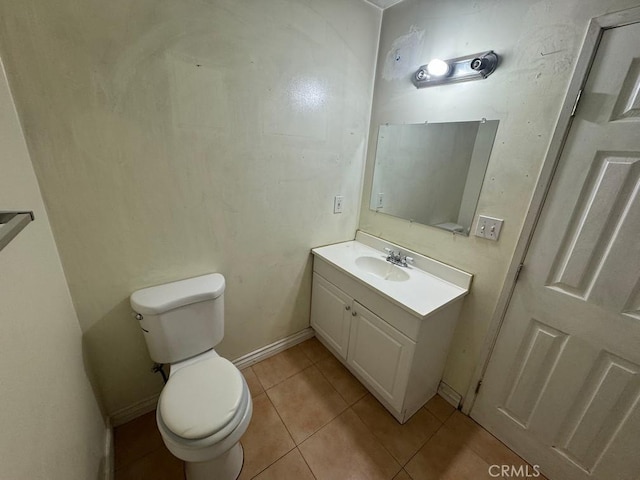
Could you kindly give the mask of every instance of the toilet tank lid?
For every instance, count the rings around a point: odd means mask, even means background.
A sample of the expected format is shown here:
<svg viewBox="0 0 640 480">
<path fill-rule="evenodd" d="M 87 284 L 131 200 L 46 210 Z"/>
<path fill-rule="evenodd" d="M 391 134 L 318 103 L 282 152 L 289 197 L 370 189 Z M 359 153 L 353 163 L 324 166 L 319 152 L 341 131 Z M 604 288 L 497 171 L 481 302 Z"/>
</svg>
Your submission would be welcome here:
<svg viewBox="0 0 640 480">
<path fill-rule="evenodd" d="M 215 273 L 146 288 L 134 292 L 130 298 L 131 307 L 138 313 L 145 314 L 160 314 L 179 307 L 216 298 L 223 294 L 225 287 L 225 279 L 223 275 Z"/>
</svg>

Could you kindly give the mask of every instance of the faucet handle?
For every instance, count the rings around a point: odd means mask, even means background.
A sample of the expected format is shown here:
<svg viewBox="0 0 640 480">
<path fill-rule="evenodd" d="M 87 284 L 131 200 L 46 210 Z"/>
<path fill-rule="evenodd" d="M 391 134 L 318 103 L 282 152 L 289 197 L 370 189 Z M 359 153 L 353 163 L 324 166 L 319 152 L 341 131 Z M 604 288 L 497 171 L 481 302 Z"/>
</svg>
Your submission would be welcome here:
<svg viewBox="0 0 640 480">
<path fill-rule="evenodd" d="M 414 258 L 409 256 L 405 256 L 404 259 L 405 263 L 408 264 L 413 264 L 414 262 Z"/>
<path fill-rule="evenodd" d="M 385 247 L 384 249 L 387 253 L 392 254 L 394 253 L 392 249 L 390 248 Z"/>
</svg>

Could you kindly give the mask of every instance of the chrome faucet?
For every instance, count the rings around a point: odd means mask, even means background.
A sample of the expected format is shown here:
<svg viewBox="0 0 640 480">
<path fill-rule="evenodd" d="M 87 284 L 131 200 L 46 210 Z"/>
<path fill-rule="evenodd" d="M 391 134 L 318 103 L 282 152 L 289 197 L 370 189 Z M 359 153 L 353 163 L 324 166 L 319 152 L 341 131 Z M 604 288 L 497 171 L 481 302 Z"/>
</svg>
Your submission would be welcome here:
<svg viewBox="0 0 640 480">
<path fill-rule="evenodd" d="M 391 263 L 402 267 L 406 267 L 413 262 L 413 258 L 405 255 L 401 255 L 401 252 L 399 251 L 396 252 L 389 248 L 385 248 L 385 250 L 388 254 L 386 260 Z"/>
</svg>

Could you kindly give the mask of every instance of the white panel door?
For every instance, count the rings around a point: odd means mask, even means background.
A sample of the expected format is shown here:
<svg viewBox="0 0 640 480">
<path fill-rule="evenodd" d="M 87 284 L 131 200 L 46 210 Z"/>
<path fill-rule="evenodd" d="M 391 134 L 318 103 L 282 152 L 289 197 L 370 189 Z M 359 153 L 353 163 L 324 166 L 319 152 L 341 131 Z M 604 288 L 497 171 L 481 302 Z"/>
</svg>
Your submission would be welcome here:
<svg viewBox="0 0 640 480">
<path fill-rule="evenodd" d="M 346 360 L 348 347 L 351 316 L 352 299 L 318 274 L 313 273 L 311 314 L 310 322 L 316 333 L 332 347 L 339 356 Z"/>
<path fill-rule="evenodd" d="M 640 480 L 640 23 L 605 30 L 554 179 L 503 324 L 478 397 L 470 415 L 533 464 L 538 464 L 551 480 Z"/>
<path fill-rule="evenodd" d="M 357 302 L 354 302 L 353 315 L 349 344 L 347 363 L 385 399 L 392 407 L 401 412 L 403 408 L 404 398 L 413 356 L 415 349 L 415 343 L 370 311 Z"/>
</svg>

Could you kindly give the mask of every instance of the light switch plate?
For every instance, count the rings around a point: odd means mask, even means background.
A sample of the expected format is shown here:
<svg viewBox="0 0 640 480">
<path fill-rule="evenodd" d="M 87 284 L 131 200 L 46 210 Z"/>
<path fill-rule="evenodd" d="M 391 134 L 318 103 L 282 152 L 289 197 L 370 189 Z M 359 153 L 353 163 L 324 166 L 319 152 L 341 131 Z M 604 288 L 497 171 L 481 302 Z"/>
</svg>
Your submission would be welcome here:
<svg viewBox="0 0 640 480">
<path fill-rule="evenodd" d="M 503 224 L 504 220 L 483 215 L 480 215 L 476 226 L 475 235 L 479 237 L 488 239 L 489 240 L 497 241 L 499 237 Z"/>
<path fill-rule="evenodd" d="M 344 197 L 342 196 L 335 196 L 334 201 L 334 214 L 342 213 L 343 211 L 343 207 Z"/>
</svg>

